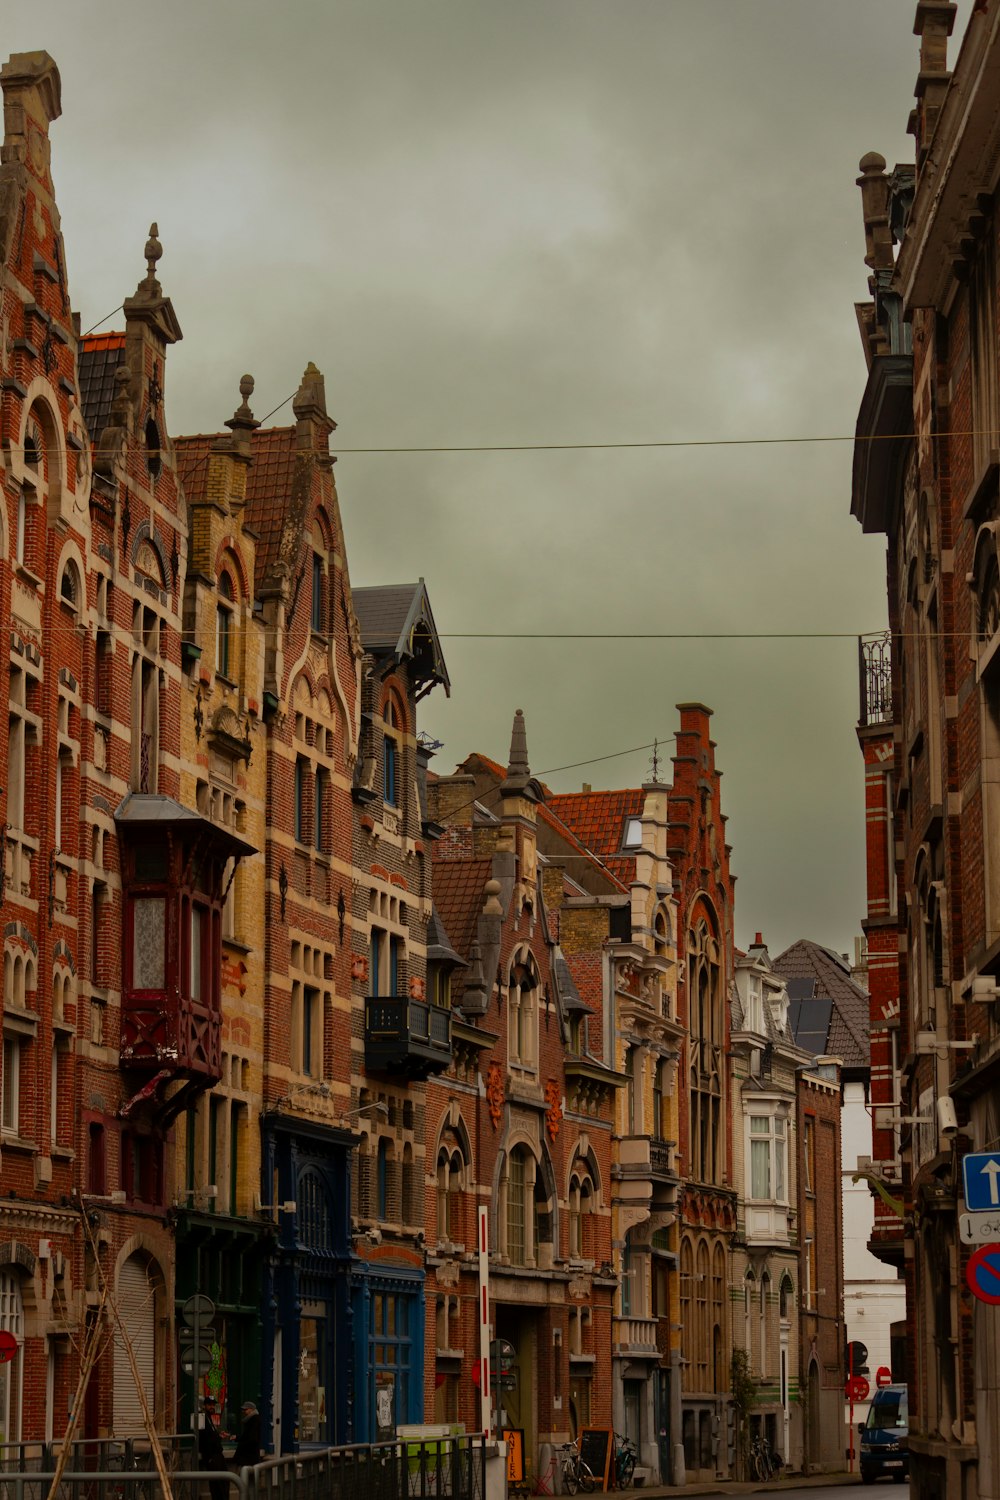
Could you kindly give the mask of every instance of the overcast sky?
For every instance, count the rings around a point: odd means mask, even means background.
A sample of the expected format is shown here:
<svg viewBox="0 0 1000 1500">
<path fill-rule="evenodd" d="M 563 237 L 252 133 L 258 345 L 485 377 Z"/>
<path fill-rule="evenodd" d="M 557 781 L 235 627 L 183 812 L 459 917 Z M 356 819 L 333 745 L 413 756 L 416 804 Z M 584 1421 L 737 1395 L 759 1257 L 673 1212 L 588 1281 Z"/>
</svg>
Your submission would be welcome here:
<svg viewBox="0 0 1000 1500">
<path fill-rule="evenodd" d="M 89 329 L 136 288 L 149 221 L 157 220 L 164 250 L 158 273 L 186 334 L 167 364 L 167 414 L 172 433 L 217 429 L 237 404 L 239 375 L 253 372 L 258 418 L 293 392 L 310 358 L 324 371 L 336 442 L 348 447 L 500 445 L 851 435 L 866 375 L 852 304 L 867 295 L 857 163 L 866 150 L 912 162 L 906 127 L 918 66 L 913 0 L 291 0 L 169 0 L 0 0 L 3 52 L 46 48 L 60 65 L 64 114 L 52 135 L 73 303 Z M 422 727 L 444 743 L 435 767 L 445 772 L 474 748 L 506 761 L 513 710 L 525 709 L 532 768 L 559 790 L 637 784 L 649 774 L 648 750 L 565 771 L 552 769 L 670 737 L 680 700 L 711 706 L 737 883 L 736 940 L 744 947 L 761 929 L 774 954 L 799 936 L 848 950 L 865 911 L 863 790 L 855 641 L 807 639 L 809 632 L 870 632 L 885 625 L 884 548 L 850 517 L 851 444 L 846 442 L 633 451 L 341 456 L 336 471 L 354 584 L 426 580 L 454 686 L 425 702 Z M 802 632 L 793 640 L 463 640 L 455 632 Z M 963 0 L 953 52 L 971 6 Z"/>
</svg>

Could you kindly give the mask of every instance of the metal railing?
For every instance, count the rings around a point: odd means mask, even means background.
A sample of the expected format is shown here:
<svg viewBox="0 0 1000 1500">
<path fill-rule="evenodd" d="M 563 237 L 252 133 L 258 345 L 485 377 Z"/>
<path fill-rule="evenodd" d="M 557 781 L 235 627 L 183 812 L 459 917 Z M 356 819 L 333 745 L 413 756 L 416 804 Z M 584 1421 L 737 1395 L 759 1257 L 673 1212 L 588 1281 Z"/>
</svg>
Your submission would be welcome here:
<svg viewBox="0 0 1000 1500">
<path fill-rule="evenodd" d="M 208 1500 L 210 1484 L 226 1483 L 228 1500 L 485 1500 L 486 1443 L 483 1437 L 462 1435 L 438 1439 L 400 1439 L 389 1443 L 314 1450 L 275 1457 L 238 1473 L 201 1471 L 196 1465 L 193 1437 L 167 1436 L 161 1442 L 174 1500 Z M 57 1500 L 162 1500 L 162 1486 L 146 1439 L 102 1439 L 73 1442 L 69 1464 L 60 1481 Z M 55 1443 L 0 1444 L 0 1500 L 47 1500 L 58 1457 Z"/>
<path fill-rule="evenodd" d="M 858 636 L 859 660 L 860 712 L 859 720 L 861 727 L 880 725 L 890 725 L 892 721 L 891 633 L 887 631 L 874 635 Z"/>
</svg>

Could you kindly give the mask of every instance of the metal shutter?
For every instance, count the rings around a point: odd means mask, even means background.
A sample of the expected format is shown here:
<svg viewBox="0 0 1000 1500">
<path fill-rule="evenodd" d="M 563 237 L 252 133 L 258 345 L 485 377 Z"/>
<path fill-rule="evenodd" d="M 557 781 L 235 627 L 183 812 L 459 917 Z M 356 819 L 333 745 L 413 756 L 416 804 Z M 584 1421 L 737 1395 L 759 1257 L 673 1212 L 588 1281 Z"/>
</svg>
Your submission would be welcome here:
<svg viewBox="0 0 1000 1500">
<path fill-rule="evenodd" d="M 123 1264 L 119 1278 L 117 1297 L 120 1316 L 132 1344 L 136 1362 L 151 1412 L 155 1412 L 155 1298 L 144 1261 L 139 1256 L 132 1256 Z M 120 1438 L 145 1434 L 145 1428 L 141 1406 L 121 1332 L 116 1329 L 114 1348 L 114 1383 L 113 1436 Z"/>
</svg>

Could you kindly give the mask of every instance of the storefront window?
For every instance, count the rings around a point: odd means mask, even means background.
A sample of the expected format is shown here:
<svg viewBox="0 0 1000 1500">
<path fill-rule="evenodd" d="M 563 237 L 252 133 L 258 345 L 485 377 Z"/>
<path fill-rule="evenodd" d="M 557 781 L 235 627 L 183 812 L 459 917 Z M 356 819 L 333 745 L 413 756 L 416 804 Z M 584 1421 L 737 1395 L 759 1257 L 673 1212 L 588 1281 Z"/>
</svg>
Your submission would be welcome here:
<svg viewBox="0 0 1000 1500">
<path fill-rule="evenodd" d="M 395 1423 L 407 1422 L 409 1410 L 409 1384 L 411 1364 L 411 1299 L 403 1294 L 379 1290 L 372 1295 L 372 1316 L 370 1342 L 370 1363 L 372 1386 L 373 1429 L 380 1429 L 386 1425 L 381 1419 L 385 1414 L 389 1397 L 386 1393 L 392 1387 L 392 1418 Z M 372 1436 L 380 1436 L 376 1430 Z"/>
<path fill-rule="evenodd" d="M 300 1327 L 300 1341 L 298 1379 L 299 1440 L 303 1443 L 320 1443 L 325 1441 L 327 1436 L 326 1394 L 327 1390 L 326 1357 L 327 1322 L 324 1305 L 304 1304 Z"/>
<path fill-rule="evenodd" d="M 17 1341 L 18 1346 L 13 1358 L 0 1366 L 0 1444 L 20 1441 L 21 1364 L 23 1356 L 23 1307 L 19 1280 L 12 1271 L 2 1271 L 0 1275 L 0 1329 L 12 1335 Z"/>
</svg>

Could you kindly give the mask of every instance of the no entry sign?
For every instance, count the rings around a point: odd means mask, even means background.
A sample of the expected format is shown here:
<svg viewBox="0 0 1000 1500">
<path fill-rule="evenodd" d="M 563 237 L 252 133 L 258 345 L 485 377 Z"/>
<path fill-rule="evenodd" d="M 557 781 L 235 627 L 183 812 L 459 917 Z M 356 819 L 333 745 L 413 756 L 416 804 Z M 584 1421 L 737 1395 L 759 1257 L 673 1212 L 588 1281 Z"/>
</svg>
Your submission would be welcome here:
<svg viewBox="0 0 1000 1500">
<path fill-rule="evenodd" d="M 966 1277 L 969 1288 L 979 1300 L 992 1305 L 1000 1305 L 1000 1243 L 993 1243 L 982 1246 L 971 1255 L 967 1264 Z"/>
</svg>

